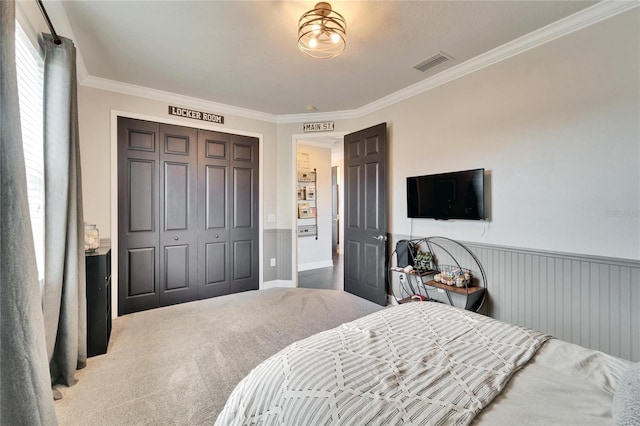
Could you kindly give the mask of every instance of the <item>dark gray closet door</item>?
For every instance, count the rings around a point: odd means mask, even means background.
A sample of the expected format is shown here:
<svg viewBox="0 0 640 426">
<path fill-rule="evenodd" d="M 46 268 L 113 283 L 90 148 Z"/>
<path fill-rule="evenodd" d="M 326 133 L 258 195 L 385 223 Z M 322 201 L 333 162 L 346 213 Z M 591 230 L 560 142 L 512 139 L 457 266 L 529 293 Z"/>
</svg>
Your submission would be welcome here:
<svg viewBox="0 0 640 426">
<path fill-rule="evenodd" d="M 118 316 L 159 306 L 159 237 L 160 233 L 158 204 L 159 196 L 159 125 L 155 123 L 118 117 L 118 241 L 119 245 L 118 254 L 119 263 L 118 280 Z"/>
<path fill-rule="evenodd" d="M 198 298 L 206 298 L 229 293 L 229 267 L 230 263 L 229 224 L 229 218 L 230 206 L 228 192 L 230 185 L 229 169 L 230 163 L 230 135 L 224 133 L 200 130 L 198 134 L 199 152 L 198 179 L 199 184 L 198 193 L 199 205 L 198 210 L 199 220 L 198 243 Z"/>
<path fill-rule="evenodd" d="M 259 227 L 258 190 L 258 138 L 236 135 L 230 135 L 230 183 L 229 202 L 230 234 L 229 238 L 231 254 L 230 277 L 230 292 L 234 293 L 242 291 L 258 289 L 259 283 L 258 260 Z"/>
<path fill-rule="evenodd" d="M 118 118 L 118 155 L 119 315 L 166 305 L 259 288 L 258 253 L 259 233 L 258 200 L 258 139 L 254 138 L 123 118 Z"/>
<path fill-rule="evenodd" d="M 198 131 L 192 128 L 160 124 L 160 223 L 161 227 L 160 238 L 160 306 L 195 300 L 197 292 L 197 199 Z"/>
</svg>

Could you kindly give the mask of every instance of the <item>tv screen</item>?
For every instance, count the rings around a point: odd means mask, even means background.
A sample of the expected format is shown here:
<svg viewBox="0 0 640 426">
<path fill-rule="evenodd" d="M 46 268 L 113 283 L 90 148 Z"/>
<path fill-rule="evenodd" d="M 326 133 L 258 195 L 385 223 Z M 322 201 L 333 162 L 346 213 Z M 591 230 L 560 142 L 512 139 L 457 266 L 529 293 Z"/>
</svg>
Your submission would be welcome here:
<svg viewBox="0 0 640 426">
<path fill-rule="evenodd" d="M 485 218 L 484 211 L 484 169 L 475 169 L 463 171 L 412 177 L 407 177 L 407 207 L 408 217 L 415 218 L 451 219 L 483 220 Z"/>
</svg>

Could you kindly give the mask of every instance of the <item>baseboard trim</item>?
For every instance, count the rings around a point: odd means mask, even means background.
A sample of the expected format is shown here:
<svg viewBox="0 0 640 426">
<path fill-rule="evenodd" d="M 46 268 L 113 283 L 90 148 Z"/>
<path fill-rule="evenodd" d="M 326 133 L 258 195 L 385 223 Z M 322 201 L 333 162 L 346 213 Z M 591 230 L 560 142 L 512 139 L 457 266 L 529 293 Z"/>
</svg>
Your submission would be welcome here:
<svg viewBox="0 0 640 426">
<path fill-rule="evenodd" d="M 307 263 L 298 265 L 298 272 L 329 267 L 333 267 L 333 261 L 331 260 L 326 260 L 324 261 Z"/>
<path fill-rule="evenodd" d="M 260 290 L 262 290 L 274 288 L 294 288 L 296 287 L 295 283 L 291 280 L 270 280 L 272 281 L 262 282 L 264 283 L 260 286 Z"/>
</svg>

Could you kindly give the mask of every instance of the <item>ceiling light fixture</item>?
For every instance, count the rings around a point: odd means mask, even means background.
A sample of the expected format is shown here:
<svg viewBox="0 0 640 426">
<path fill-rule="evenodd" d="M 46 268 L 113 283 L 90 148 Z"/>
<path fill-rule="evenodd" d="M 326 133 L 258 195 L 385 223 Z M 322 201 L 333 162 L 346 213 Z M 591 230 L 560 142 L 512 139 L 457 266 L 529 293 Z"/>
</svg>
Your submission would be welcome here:
<svg viewBox="0 0 640 426">
<path fill-rule="evenodd" d="M 327 2 L 320 2 L 315 5 L 314 9 L 307 12 L 302 15 L 299 21 L 298 30 L 298 43 L 299 49 L 308 55 L 315 58 L 327 59 L 338 56 L 345 50 L 346 44 L 346 22 L 343 16 L 332 10 L 331 5 Z"/>
</svg>

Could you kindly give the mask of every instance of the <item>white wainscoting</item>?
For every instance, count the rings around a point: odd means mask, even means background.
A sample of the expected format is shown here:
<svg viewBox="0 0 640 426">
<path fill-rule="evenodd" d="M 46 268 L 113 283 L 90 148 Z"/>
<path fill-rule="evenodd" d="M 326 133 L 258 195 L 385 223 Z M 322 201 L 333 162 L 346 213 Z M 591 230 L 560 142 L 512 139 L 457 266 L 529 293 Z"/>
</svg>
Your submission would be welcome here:
<svg viewBox="0 0 640 426">
<path fill-rule="evenodd" d="M 463 242 L 478 258 L 482 264 L 487 276 L 488 297 L 482 312 L 494 318 L 542 331 L 560 339 L 598 350 L 636 362 L 640 361 L 640 261 L 534 250 L 475 243 Z M 398 235 L 392 238 L 391 254 L 397 241 L 409 237 Z"/>
</svg>

